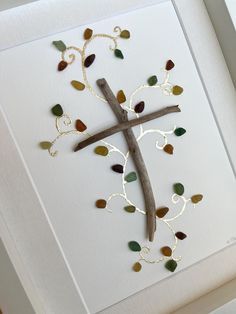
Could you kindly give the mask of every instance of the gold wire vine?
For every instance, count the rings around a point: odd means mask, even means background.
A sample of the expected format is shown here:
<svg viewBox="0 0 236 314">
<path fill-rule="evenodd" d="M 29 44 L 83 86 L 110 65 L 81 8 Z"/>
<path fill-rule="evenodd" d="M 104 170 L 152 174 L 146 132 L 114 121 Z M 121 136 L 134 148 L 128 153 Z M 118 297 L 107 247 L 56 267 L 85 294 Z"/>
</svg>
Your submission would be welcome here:
<svg viewBox="0 0 236 314">
<path fill-rule="evenodd" d="M 61 54 L 61 59 L 71 65 L 74 62 L 76 58 L 74 51 L 80 54 L 81 58 L 81 64 L 83 80 L 85 85 L 95 97 L 104 102 L 108 102 L 93 89 L 88 80 L 85 66 L 83 65 L 86 58 L 86 49 L 91 42 L 96 38 L 105 38 L 109 39 L 113 42 L 113 46 L 109 46 L 110 50 L 114 51 L 118 46 L 117 41 L 122 31 L 120 27 L 116 26 L 113 31 L 118 34 L 114 36 L 106 34 L 94 34 L 87 41 L 86 39 L 82 49 L 74 46 L 67 47 Z M 169 229 L 173 235 L 174 242 L 172 246 L 172 255 L 167 257 L 167 255 L 157 259 L 152 259 L 148 257 L 152 249 L 147 245 L 142 246 L 139 255 L 139 260 L 149 264 L 153 264 L 161 262 L 171 258 L 177 262 L 181 259 L 181 256 L 175 257 L 173 256 L 178 244 L 178 239 L 175 234 L 176 233 L 171 224 L 171 222 L 180 217 L 186 209 L 186 206 L 191 200 L 173 193 L 172 198 L 172 202 L 174 205 L 182 201 L 183 204 L 181 209 L 175 216 L 165 219 L 156 217 L 157 222 L 165 224 Z M 122 193 L 114 193 L 109 196 L 107 200 L 107 205 L 105 209 L 109 212 L 113 212 L 108 205 L 114 197 L 122 197 L 127 203 L 129 205 L 135 206 L 135 211 L 146 216 L 146 212 L 136 206 L 128 197 L 126 189 L 126 183 L 125 178 L 126 168 L 130 154 L 129 151 L 125 154 L 114 145 L 104 140 L 100 141 L 109 148 L 109 157 L 113 152 L 117 152 L 123 158 L 124 164 L 123 162 L 122 187 Z M 170 83 L 169 79 L 170 75 L 169 71 L 165 70 L 165 76 L 162 83 L 152 86 L 145 84 L 138 87 L 129 97 L 128 106 L 122 105 L 123 109 L 127 110 L 130 114 L 134 114 L 138 118 L 139 114 L 134 111 L 133 102 L 137 93 L 145 89 L 155 89 L 160 90 L 163 94 L 168 96 L 173 95 L 172 90 L 174 85 Z M 54 158 L 57 154 L 57 150 L 52 150 L 56 142 L 62 137 L 72 134 L 91 136 L 88 132 L 80 132 L 75 129 L 70 129 L 72 124 L 72 120 L 66 113 L 61 116 L 56 118 L 56 127 L 58 134 L 56 138 L 51 142 L 51 146 L 48 150 L 50 155 Z M 136 141 L 139 141 L 149 134 L 155 133 L 163 138 L 163 143 L 161 146 L 157 140 L 156 143 L 156 148 L 162 151 L 164 147 L 168 142 L 168 136 L 174 133 L 176 127 L 169 131 L 164 131 L 157 129 L 152 129 L 144 130 L 142 125 L 139 125 L 140 131 Z M 64 127 L 69 128 L 68 130 L 63 129 Z M 62 123 L 63 128 L 61 126 Z"/>
<path fill-rule="evenodd" d="M 95 92 L 95 91 L 90 84 L 87 78 L 86 67 L 85 69 L 84 62 L 86 58 L 86 49 L 90 42 L 94 40 L 96 38 L 105 38 L 109 39 L 113 42 L 114 46 L 109 45 L 109 50 L 113 51 L 118 48 L 116 47 L 118 46 L 117 41 L 122 30 L 119 26 L 116 26 L 113 31 L 120 33 L 116 36 L 114 36 L 106 34 L 96 34 L 92 35 L 90 39 L 86 40 L 84 44 L 82 49 L 78 48 L 74 46 L 71 46 L 67 48 L 63 51 L 61 56 L 62 60 L 68 63 L 68 64 L 72 64 L 75 60 L 76 58 L 75 54 L 69 54 L 69 60 L 66 59 L 66 55 L 69 51 L 74 50 L 80 54 L 81 56 L 81 66 L 84 84 L 90 91 L 93 95 L 104 102 L 106 102 L 105 98 Z"/>
<path fill-rule="evenodd" d="M 54 144 L 62 137 L 73 134 L 78 134 L 82 133 L 80 132 L 75 129 L 63 130 L 60 125 L 60 123 L 63 123 L 64 127 L 69 127 L 72 125 L 72 121 L 70 117 L 66 114 L 61 115 L 63 116 L 57 117 L 55 123 L 58 134 L 56 138 L 51 142 L 51 145 L 49 149 L 48 148 L 49 154 L 53 157 L 55 157 L 58 153 L 58 151 L 53 149 Z"/>
</svg>

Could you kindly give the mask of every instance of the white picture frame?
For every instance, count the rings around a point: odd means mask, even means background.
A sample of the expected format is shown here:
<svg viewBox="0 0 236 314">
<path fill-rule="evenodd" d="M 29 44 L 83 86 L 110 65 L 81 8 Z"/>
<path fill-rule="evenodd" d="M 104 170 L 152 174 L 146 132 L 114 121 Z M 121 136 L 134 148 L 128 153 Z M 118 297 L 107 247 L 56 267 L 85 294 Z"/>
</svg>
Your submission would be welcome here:
<svg viewBox="0 0 236 314">
<path fill-rule="evenodd" d="M 227 0 L 221 1 L 218 0 L 214 1 L 210 0 L 206 0 L 205 3 L 209 13 L 211 20 L 216 32 L 217 37 L 219 41 L 226 61 L 233 81 L 236 87 L 236 66 L 234 60 L 234 53 L 233 53 L 236 49 L 236 4 L 234 0 Z"/>
<path fill-rule="evenodd" d="M 82 313 L 88 313 L 88 309 L 68 264 L 55 234 L 52 230 L 46 212 L 39 200 L 37 192 L 23 163 L 19 149 L 13 139 L 3 114 L 0 113 L 0 134 L 4 134 L 1 140 L 0 162 L 0 183 L 1 189 L 0 200 L 0 223 L 1 237 L 11 259 L 36 313 Z M 205 7 L 202 1 L 190 0 L 172 0 L 173 4 L 183 29 L 202 81 L 205 91 L 214 113 L 232 165 L 235 170 L 236 162 L 235 119 L 236 121 L 235 91 L 223 56 Z M 105 0 L 100 1 L 98 9 L 93 0 L 81 1 L 79 7 L 77 1 L 46 1 L 42 0 L 0 13 L 0 50 L 5 49 L 80 25 L 131 10 L 163 1 L 145 1 L 139 0 L 122 2 L 118 1 L 110 1 L 109 5 Z M 236 251 L 234 244 L 226 249 L 161 282 L 146 289 L 101 312 L 105 314 L 120 313 L 155 313 L 170 312 L 197 298 L 215 288 L 219 285 L 233 278 L 234 274 Z M 37 263 L 37 256 L 45 256 L 45 263 Z M 26 219 L 30 210 L 30 219 Z M 42 18 L 44 22 L 42 27 Z"/>
</svg>

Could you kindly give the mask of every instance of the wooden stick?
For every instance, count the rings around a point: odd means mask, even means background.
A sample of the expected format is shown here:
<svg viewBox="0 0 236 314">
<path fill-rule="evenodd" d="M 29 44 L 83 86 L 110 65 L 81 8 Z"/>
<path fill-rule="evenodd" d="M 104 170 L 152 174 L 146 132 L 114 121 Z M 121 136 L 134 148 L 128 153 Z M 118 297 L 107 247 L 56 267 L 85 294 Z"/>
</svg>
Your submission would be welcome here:
<svg viewBox="0 0 236 314">
<path fill-rule="evenodd" d="M 94 135 L 78 143 L 77 147 L 74 150 L 75 152 L 84 148 L 91 144 L 110 136 L 118 132 L 123 131 L 127 129 L 135 126 L 152 120 L 161 117 L 170 113 L 179 112 L 180 112 L 180 108 L 176 105 L 174 106 L 170 106 L 162 109 L 143 116 L 139 118 L 133 119 L 119 124 L 109 128 Z"/>
</svg>

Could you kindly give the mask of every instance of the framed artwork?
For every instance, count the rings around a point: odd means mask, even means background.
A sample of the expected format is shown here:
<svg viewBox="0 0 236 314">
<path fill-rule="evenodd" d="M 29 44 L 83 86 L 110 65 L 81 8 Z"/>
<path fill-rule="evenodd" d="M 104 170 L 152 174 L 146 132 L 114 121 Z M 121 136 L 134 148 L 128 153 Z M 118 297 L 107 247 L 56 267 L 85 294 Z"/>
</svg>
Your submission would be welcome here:
<svg viewBox="0 0 236 314">
<path fill-rule="evenodd" d="M 92 1 L 69 2 L 37 2 L 0 13 L 0 22 L 7 31 L 1 31 L 0 101 L 1 111 L 1 236 L 26 291 L 37 313 L 154 313 L 157 308 L 160 312 L 173 310 L 214 288 L 220 281 L 232 278 L 235 235 L 235 131 L 235 91 L 209 22 L 205 7 L 200 2 L 190 5 L 190 1 L 129 1 L 124 4 L 102 1 L 99 6 Z M 217 268 L 219 276 L 208 275 L 209 267 Z M 197 29 L 194 9 L 203 26 Z M 203 48 L 206 40 L 207 58 Z M 225 259 L 229 265 L 226 270 L 224 263 Z M 198 39 L 205 32 L 204 39 Z"/>
</svg>

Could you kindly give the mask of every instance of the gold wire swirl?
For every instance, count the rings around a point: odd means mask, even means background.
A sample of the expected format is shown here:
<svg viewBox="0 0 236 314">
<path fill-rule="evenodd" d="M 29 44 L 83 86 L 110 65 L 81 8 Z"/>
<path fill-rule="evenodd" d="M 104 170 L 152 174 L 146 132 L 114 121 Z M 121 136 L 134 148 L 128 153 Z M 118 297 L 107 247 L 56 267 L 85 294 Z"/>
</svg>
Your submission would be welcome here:
<svg viewBox="0 0 236 314">
<path fill-rule="evenodd" d="M 58 152 L 57 150 L 54 150 L 54 146 L 58 140 L 62 137 L 73 134 L 81 134 L 81 132 L 80 132 L 75 129 L 68 129 L 68 130 L 61 128 L 63 127 L 67 128 L 71 127 L 72 123 L 72 121 L 70 117 L 66 114 L 61 115 L 63 116 L 57 117 L 56 116 L 55 125 L 57 130 L 59 134 L 57 136 L 51 143 L 51 147 L 48 150 L 50 155 L 53 157 L 57 156 Z"/>
<path fill-rule="evenodd" d="M 113 46 L 109 45 L 109 49 L 112 51 L 116 50 L 118 45 L 117 40 L 121 32 L 121 28 L 117 25 L 114 29 L 114 32 L 118 32 L 118 36 L 114 36 L 106 34 L 95 34 L 93 35 L 87 40 L 85 42 L 82 49 L 79 48 L 74 46 L 69 46 L 71 47 L 66 48 L 66 50 L 62 52 L 61 56 L 63 61 L 68 62 L 66 63 L 71 64 L 75 61 L 76 57 L 74 53 L 70 53 L 67 59 L 66 55 L 69 51 L 73 50 L 77 52 L 81 55 L 81 65 L 83 80 L 85 85 L 94 96 L 104 102 L 106 102 L 105 98 L 98 94 L 96 92 L 90 84 L 87 77 L 86 69 L 84 65 L 84 62 L 86 58 L 86 49 L 89 44 L 92 41 L 97 38 L 105 38 L 109 39 L 113 42 Z"/>
<path fill-rule="evenodd" d="M 146 246 L 142 247 L 140 254 L 139 252 L 140 257 L 139 260 L 150 264 L 159 263 L 168 259 L 171 258 L 176 261 L 180 261 L 182 256 L 175 257 L 174 254 L 178 244 L 178 239 L 175 235 L 176 231 L 173 228 L 169 222 L 173 221 L 179 217 L 185 212 L 186 206 L 190 199 L 185 199 L 185 197 L 173 194 L 172 199 L 172 204 L 177 204 L 181 200 L 183 201 L 183 205 L 179 213 L 173 217 L 168 219 L 163 219 L 156 217 L 158 223 L 164 223 L 170 230 L 173 236 L 174 242 L 171 248 L 173 254 L 169 257 L 163 257 L 156 259 L 152 259 L 148 258 L 148 254 L 150 253 L 151 249 Z M 122 187 L 123 193 L 114 193 L 109 196 L 107 200 L 107 204 L 106 209 L 108 212 L 112 212 L 109 206 L 109 204 L 113 198 L 117 197 L 121 197 L 126 201 L 128 205 L 135 206 L 137 212 L 146 215 L 146 212 L 137 207 L 128 197 L 126 189 L 126 184 L 125 177 L 126 169 L 129 157 L 130 156 L 129 151 L 125 154 L 116 147 L 107 142 L 103 141 L 103 145 L 104 144 L 111 147 L 108 153 L 115 152 L 120 154 L 124 160 L 123 168 L 122 181 Z M 148 134 L 156 132 L 163 136 L 164 142 L 163 146 L 158 145 L 158 140 L 156 143 L 156 148 L 161 149 L 167 144 L 167 134 L 173 134 L 176 127 L 169 131 L 151 130 L 147 130 L 142 132 L 137 139 L 139 141 Z"/>
</svg>

